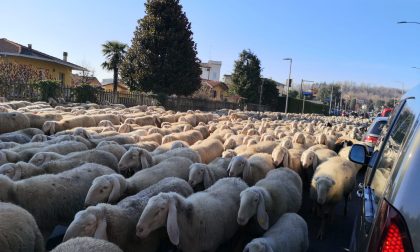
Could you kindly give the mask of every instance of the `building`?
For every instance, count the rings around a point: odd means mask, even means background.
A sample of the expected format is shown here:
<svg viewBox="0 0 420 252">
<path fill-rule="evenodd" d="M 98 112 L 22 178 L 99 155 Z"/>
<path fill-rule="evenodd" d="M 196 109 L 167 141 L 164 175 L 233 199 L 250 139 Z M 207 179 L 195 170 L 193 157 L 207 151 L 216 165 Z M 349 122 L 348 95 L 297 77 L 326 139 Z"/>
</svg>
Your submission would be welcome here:
<svg viewBox="0 0 420 252">
<path fill-rule="evenodd" d="M 220 74 L 222 62 L 220 61 L 214 61 L 210 60 L 206 63 L 200 63 L 201 71 L 202 69 L 201 79 L 217 81 L 221 80 L 220 79 Z"/>
<path fill-rule="evenodd" d="M 223 75 L 223 82 L 227 85 L 229 86 L 233 84 L 232 77 L 232 75 L 225 75 L 227 74 Z"/>
<path fill-rule="evenodd" d="M 103 79 L 101 85 L 101 86 L 105 91 L 109 92 L 113 92 L 113 79 Z M 120 79 L 117 86 L 117 92 L 122 93 L 128 93 L 129 91 L 129 87 L 123 83 L 122 83 Z"/>
<path fill-rule="evenodd" d="M 92 76 L 85 76 L 76 74 L 72 74 L 72 86 L 76 86 L 82 84 L 82 83 L 86 83 L 92 86 L 97 87 L 101 87 L 101 84 L 97 78 Z"/>
<path fill-rule="evenodd" d="M 24 46 L 12 41 L 8 40 L 5 38 L 0 38 L 0 60 L 10 61 L 20 65 L 30 66 L 37 71 L 41 79 L 52 79 L 59 80 L 63 85 L 68 87 L 72 85 L 72 70 L 83 71 L 88 71 L 82 67 L 67 61 L 68 56 L 68 52 L 63 52 L 63 58 L 61 59 L 54 57 L 42 52 L 33 49 L 31 44 Z"/>
</svg>

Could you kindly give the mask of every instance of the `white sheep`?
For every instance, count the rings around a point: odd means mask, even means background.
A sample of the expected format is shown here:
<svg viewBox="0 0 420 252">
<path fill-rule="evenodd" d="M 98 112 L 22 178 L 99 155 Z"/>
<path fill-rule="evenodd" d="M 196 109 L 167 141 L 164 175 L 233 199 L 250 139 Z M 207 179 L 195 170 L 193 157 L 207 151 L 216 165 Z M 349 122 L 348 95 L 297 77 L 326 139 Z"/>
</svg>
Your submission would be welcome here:
<svg viewBox="0 0 420 252">
<path fill-rule="evenodd" d="M 221 156 L 224 150 L 224 148 L 222 142 L 217 139 L 212 139 L 208 138 L 199 143 L 193 144 L 190 148 L 198 153 L 200 157 L 201 162 L 207 164 L 214 160 L 215 159 Z"/>
<path fill-rule="evenodd" d="M 347 212 L 347 204 L 348 198 L 355 185 L 357 171 L 354 167 L 353 162 L 338 156 L 329 159 L 317 167 L 311 182 L 310 195 L 311 199 L 315 202 L 320 213 L 322 214 L 321 219 L 322 219 L 321 226 L 317 235 L 318 239 L 323 239 L 324 236 L 325 222 L 326 215 L 331 214 L 334 206 L 342 200 L 345 199 L 344 216 Z"/>
<path fill-rule="evenodd" d="M 23 129 L 7 133 L 0 134 L 0 142 L 14 142 L 19 143 L 21 144 L 30 142 L 33 136 L 39 134 L 43 134 L 43 133 L 40 129 L 34 128 L 25 128 L 27 129 Z"/>
<path fill-rule="evenodd" d="M 101 150 L 106 151 L 113 154 L 117 159 L 118 161 L 122 159 L 121 158 L 125 153 L 127 151 L 125 148 L 114 141 L 101 141 L 96 147 L 97 150 Z"/>
<path fill-rule="evenodd" d="M 9 112 L 0 112 L 0 133 L 4 133 L 11 132 L 21 129 L 29 128 L 30 126 L 30 122 L 27 116 L 21 113 L 15 112 L 7 113 Z"/>
<path fill-rule="evenodd" d="M 152 156 L 147 150 L 136 147 L 132 147 L 125 153 L 119 162 L 118 166 L 120 171 L 134 171 L 136 172 L 143 169 L 148 168 L 161 162 L 166 160 L 171 157 L 182 157 L 190 159 L 192 162 L 197 163 L 201 162 L 201 159 L 197 152 L 188 148 L 177 148 L 173 149 L 161 154 Z"/>
<path fill-rule="evenodd" d="M 279 145 L 273 150 L 272 155 L 273 162 L 276 167 L 281 166 L 289 168 L 295 171 L 299 174 L 302 175 L 302 171 L 301 156 L 304 150 L 305 149 L 286 149 L 286 148 Z"/>
<path fill-rule="evenodd" d="M 311 167 L 314 171 L 317 167 L 317 166 L 326 161 L 330 158 L 333 157 L 337 156 L 337 153 L 329 149 L 320 149 L 313 151 L 308 149 L 303 152 L 301 156 L 301 160 L 302 166 L 303 169 L 307 169 Z"/>
<path fill-rule="evenodd" d="M 132 196 L 125 198 L 116 205 L 104 204 L 99 204 L 88 208 L 77 213 L 74 219 L 68 228 L 64 237 L 63 241 L 76 237 L 85 236 L 105 239 L 116 244 L 125 251 L 133 252 L 138 251 L 156 251 L 159 244 L 163 237 L 157 232 L 155 232 L 152 239 L 144 240 L 139 240 L 135 235 L 137 222 L 149 199 L 161 192 L 176 192 L 186 197 L 192 194 L 193 191 L 186 181 L 178 178 L 170 177 L 164 179 Z"/>
<path fill-rule="evenodd" d="M 300 209 L 302 201 L 302 182 L 298 174 L 292 170 L 287 168 L 280 168 L 268 172 L 265 178 L 259 181 L 253 186 L 246 189 L 240 195 L 240 206 L 237 217 L 238 224 L 243 225 L 247 224 L 251 217 L 255 216 L 259 225 L 265 230 L 275 223 L 280 216 L 287 212 L 296 212 Z"/>
<path fill-rule="evenodd" d="M 1 251 L 34 251 L 41 252 L 45 250 L 44 245 L 44 240 L 36 222 L 31 214 L 24 209 L 16 205 L 8 203 L 0 202 L 0 232 L 1 236 L 0 241 L 0 245 Z"/>
<path fill-rule="evenodd" d="M 170 241 L 184 252 L 190 252 L 205 251 L 214 252 L 223 243 L 231 239 L 235 234 L 239 227 L 236 221 L 236 215 L 239 208 L 239 193 L 248 187 L 240 178 L 224 178 L 219 180 L 212 186 L 205 191 L 196 193 L 186 198 L 176 193 L 161 193 L 151 198 L 148 202 L 136 226 L 137 236 L 144 240 L 153 231 L 165 225 Z"/>
<path fill-rule="evenodd" d="M 188 181 L 189 168 L 193 162 L 187 158 L 179 157 L 172 157 L 160 163 L 147 169 L 145 169 L 135 173 L 132 177 L 126 179 L 122 176 L 117 174 L 99 177 L 94 180 L 85 199 L 85 206 L 91 206 L 100 203 L 113 203 L 117 202 L 122 198 L 126 196 L 135 194 L 153 184 L 167 177 L 177 177 Z"/>
<path fill-rule="evenodd" d="M 269 171 L 275 168 L 272 159 L 271 155 L 264 153 L 259 153 L 252 155 L 249 159 L 243 158 L 245 157 L 239 156 L 233 157 L 228 167 L 228 172 L 230 177 L 242 177 L 245 182 L 249 185 L 254 185 L 258 181 L 264 178 Z"/>
<path fill-rule="evenodd" d="M 100 251 L 113 252 L 124 252 L 118 246 L 110 242 L 105 241 L 101 239 L 97 239 L 89 237 L 79 237 L 67 241 L 59 245 L 50 252 L 76 252 L 74 251 L 83 252 L 96 252 Z"/>
<path fill-rule="evenodd" d="M 295 213 L 286 213 L 280 217 L 280 218 L 262 237 L 253 239 L 250 243 L 247 244 L 243 251 L 244 252 L 271 252 L 275 251 L 292 252 L 306 252 L 309 247 L 308 226 L 304 219 Z"/>
<path fill-rule="evenodd" d="M 188 181 L 190 185 L 194 188 L 201 184 L 202 184 L 204 189 L 206 189 L 212 185 L 218 180 L 224 177 L 227 177 L 228 175 L 227 169 L 231 160 L 230 158 L 218 158 L 213 161 L 206 165 L 207 164 L 196 163 L 192 164 L 189 168 L 189 177 Z"/>
<path fill-rule="evenodd" d="M 71 221 L 75 213 L 82 209 L 84 199 L 94 178 L 103 175 L 115 173 L 112 169 L 101 165 L 87 163 L 77 168 L 58 174 L 50 175 L 52 174 L 42 175 L 15 182 L 6 176 L 0 176 L 0 201 L 13 203 L 22 207 L 31 213 L 34 217 L 42 233 L 47 237 L 54 227 L 59 224 L 65 224 Z"/>
</svg>

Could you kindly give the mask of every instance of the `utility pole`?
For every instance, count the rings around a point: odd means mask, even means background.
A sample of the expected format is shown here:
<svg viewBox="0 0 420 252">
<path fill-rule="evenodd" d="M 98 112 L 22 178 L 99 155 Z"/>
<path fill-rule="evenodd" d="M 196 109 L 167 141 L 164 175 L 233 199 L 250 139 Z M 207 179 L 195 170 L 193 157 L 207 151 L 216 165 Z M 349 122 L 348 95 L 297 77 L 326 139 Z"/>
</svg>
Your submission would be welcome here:
<svg viewBox="0 0 420 252">
<path fill-rule="evenodd" d="M 287 94 L 286 92 L 286 97 L 285 112 L 287 115 L 288 111 L 288 106 L 289 90 L 289 84 L 291 87 L 291 76 L 292 62 L 292 58 L 285 58 L 282 60 L 286 60 L 290 61 L 289 72 L 289 77 L 286 84 L 287 85 L 286 90 Z"/>
<path fill-rule="evenodd" d="M 303 84 L 304 80 L 302 78 L 300 88 L 300 97 L 302 100 L 304 95 L 303 94 Z"/>
<path fill-rule="evenodd" d="M 330 102 L 329 114 L 331 115 L 332 107 L 332 103 L 333 89 L 333 85 L 331 85 L 331 89 Z"/>
</svg>

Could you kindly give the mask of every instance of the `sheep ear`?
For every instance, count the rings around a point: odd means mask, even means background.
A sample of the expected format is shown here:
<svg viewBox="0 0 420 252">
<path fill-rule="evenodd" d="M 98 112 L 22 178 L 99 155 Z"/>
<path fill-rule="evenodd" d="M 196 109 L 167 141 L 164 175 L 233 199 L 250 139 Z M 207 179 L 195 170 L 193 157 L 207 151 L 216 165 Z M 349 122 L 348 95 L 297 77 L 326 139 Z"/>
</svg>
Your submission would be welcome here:
<svg viewBox="0 0 420 252">
<path fill-rule="evenodd" d="M 315 153 L 314 154 L 313 156 L 313 160 L 312 165 L 314 171 L 317 167 L 318 165 L 318 159 Z"/>
<path fill-rule="evenodd" d="M 12 179 L 12 180 L 17 181 L 15 180 L 20 180 L 22 176 L 22 169 L 21 165 L 17 165 L 14 167 L 15 171 L 14 175 Z"/>
<path fill-rule="evenodd" d="M 211 176 L 211 173 L 208 167 L 204 167 L 203 180 L 204 187 L 205 189 L 209 188 L 212 184 L 213 186 L 214 180 L 213 176 Z"/>
<path fill-rule="evenodd" d="M 167 227 L 167 232 L 170 240 L 174 245 L 178 245 L 179 243 L 179 229 L 177 221 L 177 210 L 174 199 L 170 199 L 168 203 L 169 204 L 168 208 Z"/>
<path fill-rule="evenodd" d="M 283 158 L 283 167 L 288 167 L 289 169 L 289 155 L 288 150 L 286 150 Z"/>
<path fill-rule="evenodd" d="M 265 208 L 265 203 L 263 195 L 260 191 L 259 194 L 259 200 L 257 210 L 257 219 L 260 226 L 265 230 L 267 230 L 269 227 L 269 218 Z"/>
<path fill-rule="evenodd" d="M 112 185 L 112 190 L 108 199 L 108 203 L 113 203 L 118 201 L 121 196 L 121 184 L 119 180 L 116 176 L 112 176 L 112 174 L 109 178 Z"/>
<path fill-rule="evenodd" d="M 105 216 L 97 218 L 97 227 L 94 236 L 94 238 L 98 239 L 107 240 L 108 240 L 107 235 L 106 228 L 107 230 L 107 224 Z"/>
<path fill-rule="evenodd" d="M 148 152 L 144 150 L 141 150 L 139 153 L 140 160 L 142 168 L 143 169 L 151 167 L 153 162 L 152 163 L 152 158 Z"/>
</svg>

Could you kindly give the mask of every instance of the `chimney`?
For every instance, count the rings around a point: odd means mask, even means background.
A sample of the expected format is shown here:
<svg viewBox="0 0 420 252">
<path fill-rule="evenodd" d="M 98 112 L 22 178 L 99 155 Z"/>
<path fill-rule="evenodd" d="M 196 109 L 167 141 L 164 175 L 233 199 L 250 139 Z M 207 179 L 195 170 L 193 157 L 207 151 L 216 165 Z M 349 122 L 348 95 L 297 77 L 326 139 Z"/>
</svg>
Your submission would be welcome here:
<svg viewBox="0 0 420 252">
<path fill-rule="evenodd" d="M 32 44 L 28 44 L 28 49 L 31 50 L 32 50 Z"/>
<path fill-rule="evenodd" d="M 68 53 L 67 52 L 63 52 L 63 61 L 66 61 L 67 63 L 67 59 Z"/>
</svg>

